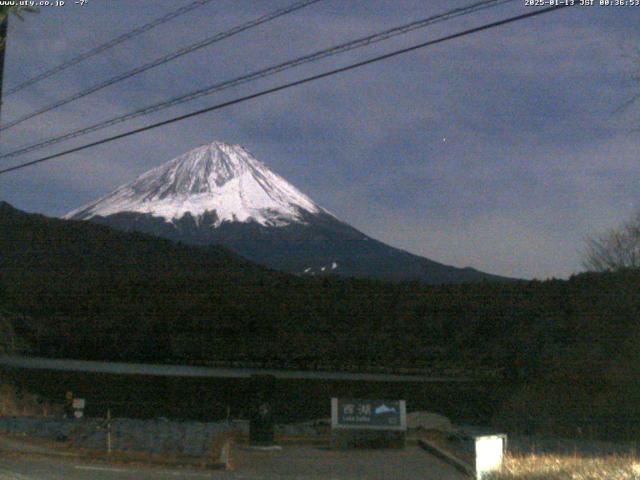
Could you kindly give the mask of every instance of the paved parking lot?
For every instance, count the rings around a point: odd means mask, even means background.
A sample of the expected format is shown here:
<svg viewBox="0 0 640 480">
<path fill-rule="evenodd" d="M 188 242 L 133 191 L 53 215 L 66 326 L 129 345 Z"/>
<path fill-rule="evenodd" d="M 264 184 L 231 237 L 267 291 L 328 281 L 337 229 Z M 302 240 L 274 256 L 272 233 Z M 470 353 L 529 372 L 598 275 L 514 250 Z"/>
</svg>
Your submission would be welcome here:
<svg viewBox="0 0 640 480">
<path fill-rule="evenodd" d="M 353 450 L 337 451 L 319 447 L 284 446 L 281 451 L 256 451 L 237 447 L 234 452 L 233 459 L 238 479 L 266 479 L 343 480 L 385 480 L 390 479 L 401 480 L 408 479 L 460 480 L 468 478 L 451 466 L 432 456 L 416 446 L 410 446 L 402 450 Z"/>
<path fill-rule="evenodd" d="M 18 441 L 0 437 L 0 480 L 161 480 L 181 478 L 190 479 L 235 480 L 358 480 L 402 480 L 406 479 L 463 480 L 465 476 L 452 467 L 414 445 L 401 450 L 332 450 L 322 447 L 284 445 L 281 450 L 264 451 L 236 445 L 231 452 L 231 470 L 200 470 L 193 468 L 155 467 L 147 465 L 98 463 L 59 454 L 44 447 L 24 445 Z"/>
</svg>

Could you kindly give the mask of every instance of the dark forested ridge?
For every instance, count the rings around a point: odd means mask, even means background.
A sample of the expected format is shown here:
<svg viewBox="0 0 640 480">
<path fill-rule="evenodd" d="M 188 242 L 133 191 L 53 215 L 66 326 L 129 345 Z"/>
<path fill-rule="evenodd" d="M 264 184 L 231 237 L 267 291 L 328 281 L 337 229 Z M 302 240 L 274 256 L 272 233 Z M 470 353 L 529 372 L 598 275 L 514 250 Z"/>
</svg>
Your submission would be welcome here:
<svg viewBox="0 0 640 480">
<path fill-rule="evenodd" d="M 7 309 L 33 319 L 26 325 L 16 327 L 38 354 L 81 358 L 199 363 L 215 360 L 258 362 L 307 368 L 360 366 L 427 368 L 460 366 L 490 368 L 517 379 L 562 363 L 602 373 L 621 368 L 617 359 L 634 353 L 632 337 L 638 332 L 640 273 L 631 271 L 612 274 L 583 274 L 566 281 L 559 280 L 429 286 L 416 282 L 394 284 L 379 281 L 333 278 L 311 279 L 275 272 L 250 263 L 222 248 L 185 246 L 138 233 L 126 233 L 89 223 L 54 219 L 23 213 L 4 203 L 0 207 L 0 253 L 2 257 L 2 299 Z"/>
<path fill-rule="evenodd" d="M 265 269 L 246 261 L 223 248 L 185 246 L 143 234 L 122 232 L 87 222 L 57 220 L 21 212 L 6 204 L 0 204 L 0 295 L 2 311 L 10 313 L 12 335 L 38 355 L 92 359 L 189 363 L 234 362 L 279 367 L 346 369 L 420 369 L 427 372 L 470 375 L 491 372 L 510 385 L 518 386 L 517 394 L 499 408 L 505 423 L 523 422 L 522 429 L 545 422 L 541 428 L 571 433 L 576 425 L 599 425 L 606 430 L 636 435 L 629 420 L 640 416 L 640 274 L 636 269 L 612 273 L 586 273 L 564 280 L 481 283 L 432 286 L 414 282 L 396 283 L 328 277 L 320 278 L 298 277 Z"/>
</svg>

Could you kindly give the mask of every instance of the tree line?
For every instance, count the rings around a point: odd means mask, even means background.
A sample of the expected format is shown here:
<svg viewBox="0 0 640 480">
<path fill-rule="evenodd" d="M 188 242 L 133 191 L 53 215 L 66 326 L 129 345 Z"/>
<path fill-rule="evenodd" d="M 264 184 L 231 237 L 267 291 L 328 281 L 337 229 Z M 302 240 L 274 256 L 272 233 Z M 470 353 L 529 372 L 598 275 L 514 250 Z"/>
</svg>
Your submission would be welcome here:
<svg viewBox="0 0 640 480">
<path fill-rule="evenodd" d="M 90 223 L 62 221 L 19 212 L 5 205 L 0 211 L 1 296 L 5 307 L 31 320 L 13 327 L 42 355 L 103 360 L 166 361 L 195 364 L 217 361 L 255 362 L 309 368 L 325 365 L 334 368 L 355 367 L 492 369 L 514 379 L 537 373 L 561 361 L 565 363 L 576 349 L 589 350 L 588 365 L 620 355 L 620 346 L 636 328 L 640 301 L 640 273 L 632 268 L 608 273 L 585 273 L 566 280 L 530 281 L 429 286 L 418 282 L 390 283 L 379 281 L 331 277 L 305 278 L 268 270 L 248 262 L 221 247 L 190 247 L 140 234 L 119 232 Z"/>
</svg>

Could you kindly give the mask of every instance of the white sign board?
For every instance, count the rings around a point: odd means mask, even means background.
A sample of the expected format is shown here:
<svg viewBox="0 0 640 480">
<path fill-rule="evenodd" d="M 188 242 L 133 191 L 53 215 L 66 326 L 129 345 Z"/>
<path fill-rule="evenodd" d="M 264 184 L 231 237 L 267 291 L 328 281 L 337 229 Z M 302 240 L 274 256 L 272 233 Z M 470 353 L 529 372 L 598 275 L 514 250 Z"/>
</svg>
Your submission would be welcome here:
<svg viewBox="0 0 640 480">
<path fill-rule="evenodd" d="M 72 408 L 77 410 L 81 410 L 85 408 L 85 399 L 81 398 L 74 398 L 72 402 Z"/>
<path fill-rule="evenodd" d="M 475 437 L 475 457 L 476 479 L 482 480 L 484 476 L 491 472 L 495 472 L 501 468 L 506 441 L 506 435 L 488 435 Z"/>
<path fill-rule="evenodd" d="M 406 402 L 403 400 L 378 400 L 356 399 L 332 398 L 331 402 L 332 410 L 332 429 L 378 430 L 389 430 L 406 431 Z"/>
</svg>

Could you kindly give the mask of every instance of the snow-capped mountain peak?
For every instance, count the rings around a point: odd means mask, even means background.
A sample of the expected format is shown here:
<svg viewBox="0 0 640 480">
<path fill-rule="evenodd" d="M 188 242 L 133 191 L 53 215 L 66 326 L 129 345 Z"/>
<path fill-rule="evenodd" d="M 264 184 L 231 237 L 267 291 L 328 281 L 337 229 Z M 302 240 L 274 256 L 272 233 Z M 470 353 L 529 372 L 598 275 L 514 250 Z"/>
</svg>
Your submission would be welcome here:
<svg viewBox="0 0 640 480">
<path fill-rule="evenodd" d="M 504 279 L 471 269 L 451 267 L 395 248 L 373 239 L 327 212 L 281 177 L 271 171 L 241 146 L 214 142 L 194 149 L 146 173 L 93 203 L 69 213 L 65 218 L 87 220 L 125 231 L 136 231 L 192 245 L 222 245 L 251 261 L 274 269 L 307 276 L 341 275 L 348 277 L 375 278 L 390 280 L 420 280 L 432 283 L 450 283 L 486 280 L 495 281 Z"/>
<path fill-rule="evenodd" d="M 264 226 L 282 226 L 302 221 L 304 213 L 328 213 L 281 177 L 270 170 L 241 146 L 216 141 L 196 148 L 166 163 L 143 174 L 132 182 L 90 204 L 68 213 L 64 218 L 87 219 L 98 216 L 105 217 L 123 212 L 141 213 L 163 218 L 169 222 L 178 220 L 188 213 L 197 218 L 206 213 L 216 213 L 215 227 L 225 222 L 255 222 Z"/>
</svg>

